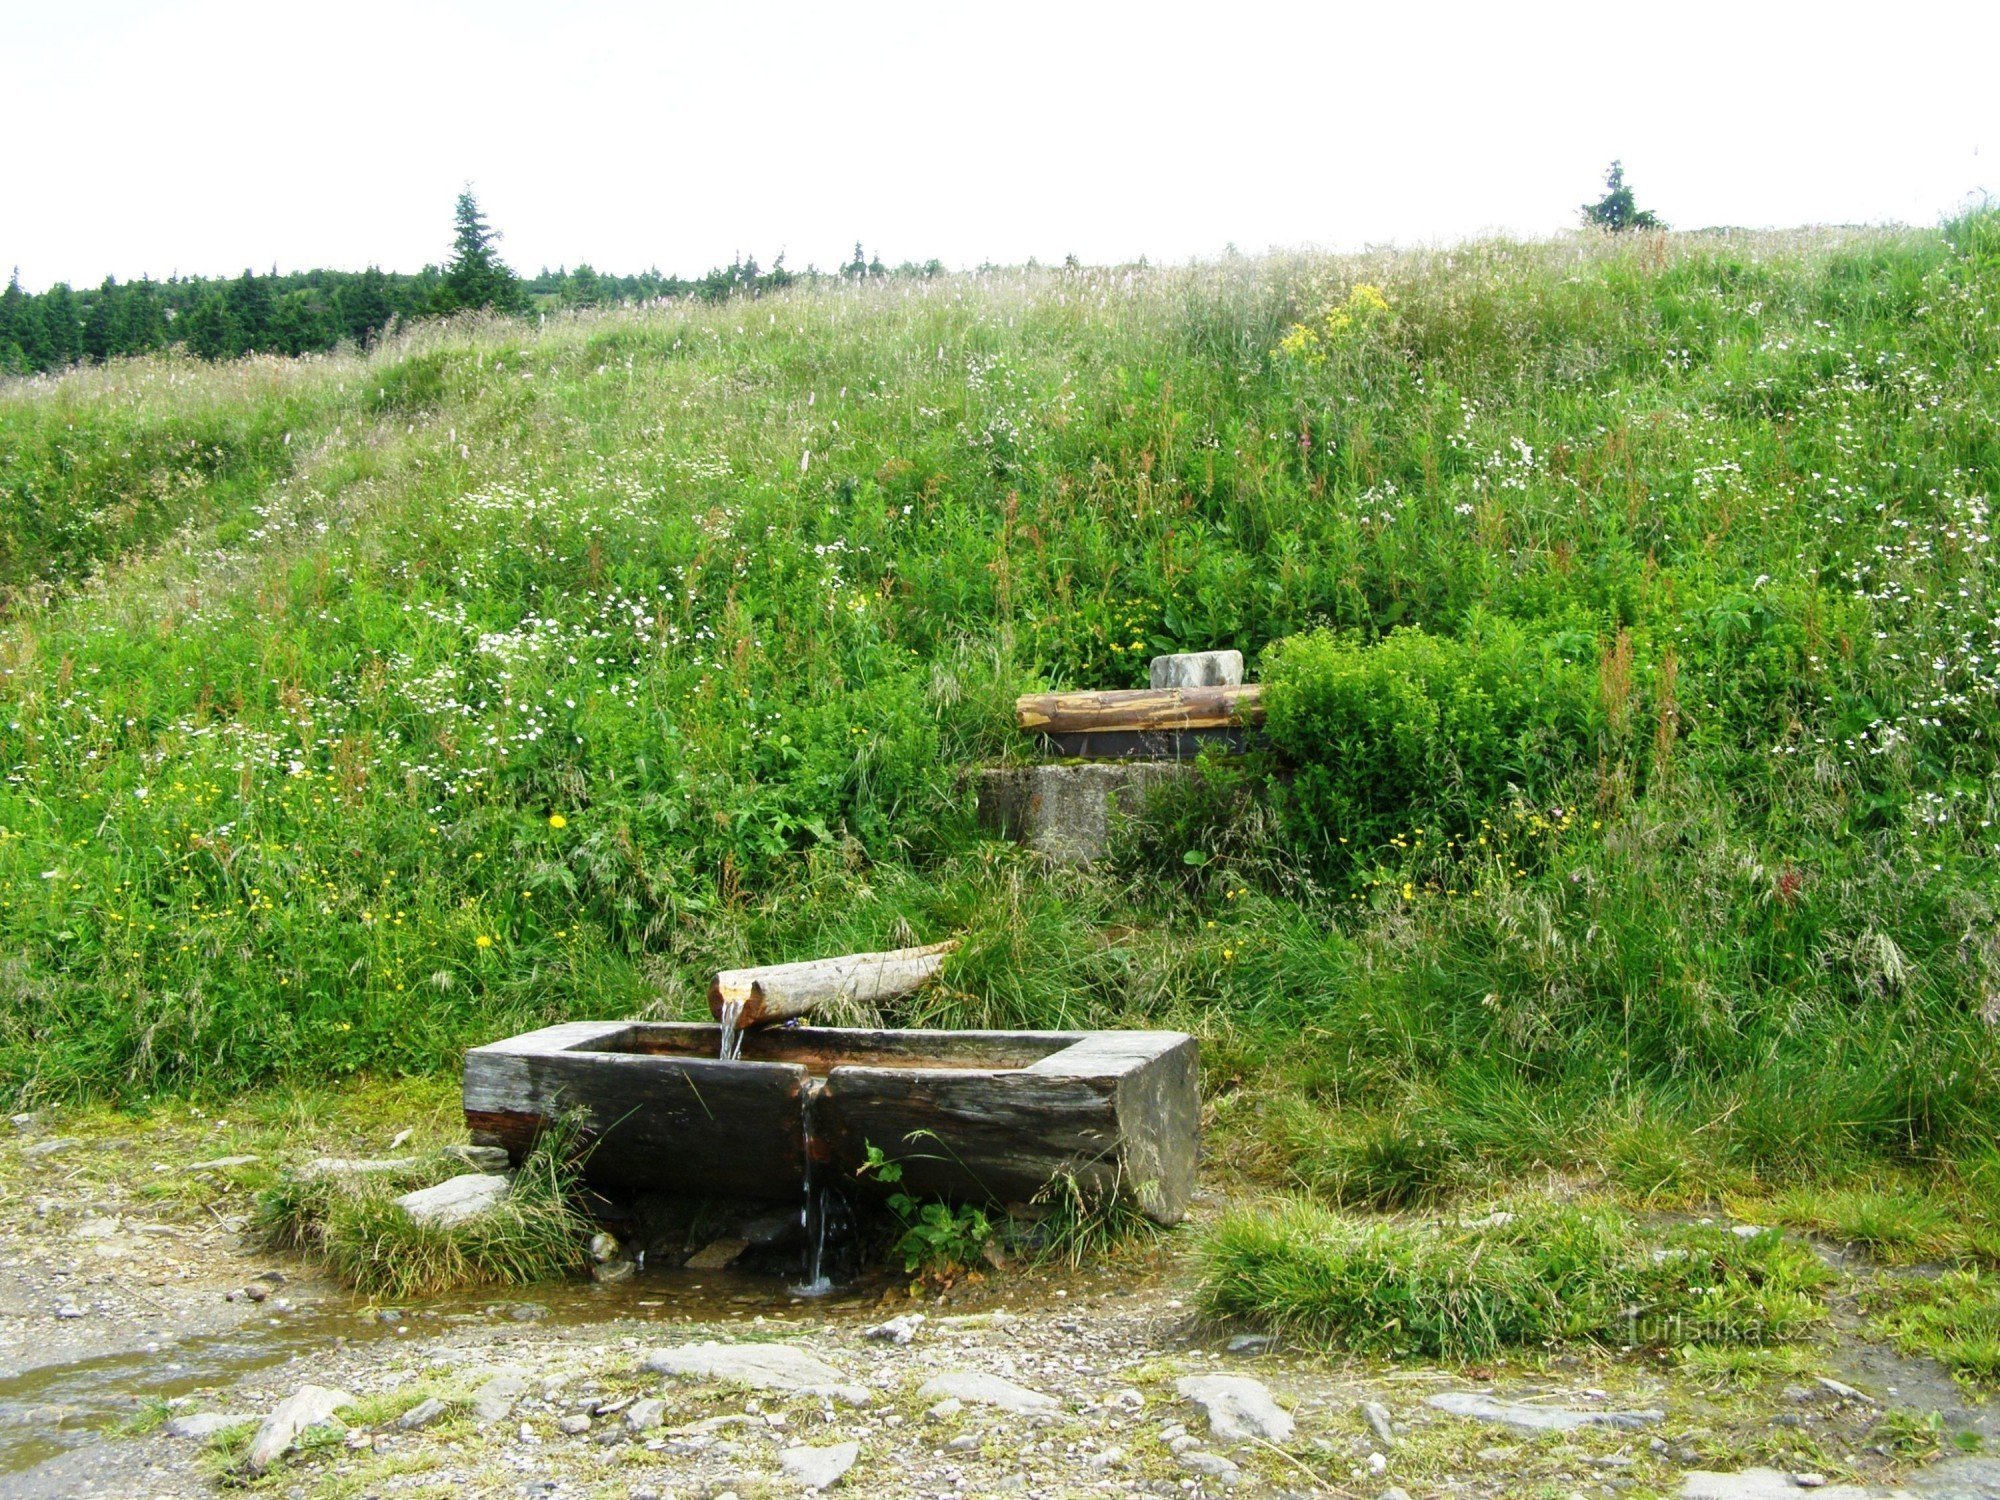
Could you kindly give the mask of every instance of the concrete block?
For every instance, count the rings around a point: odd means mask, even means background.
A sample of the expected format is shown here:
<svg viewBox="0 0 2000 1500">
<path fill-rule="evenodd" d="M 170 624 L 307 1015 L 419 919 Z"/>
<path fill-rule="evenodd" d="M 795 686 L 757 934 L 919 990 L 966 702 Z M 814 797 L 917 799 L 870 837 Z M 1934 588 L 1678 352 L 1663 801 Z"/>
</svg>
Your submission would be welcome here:
<svg viewBox="0 0 2000 1500">
<path fill-rule="evenodd" d="M 1150 687 L 1155 690 L 1216 686 L 1234 686 L 1242 684 L 1244 666 L 1242 654 L 1236 649 L 1155 656 L 1150 662 Z"/>
<path fill-rule="evenodd" d="M 1075 765 L 1045 765 L 983 769 L 977 772 L 979 821 L 992 832 L 1024 844 L 1059 864 L 1086 864 L 1105 855 L 1116 816 L 1139 812 L 1148 788 L 1165 779 L 1193 775 L 1193 766 L 1170 762 L 1105 762 Z"/>
</svg>

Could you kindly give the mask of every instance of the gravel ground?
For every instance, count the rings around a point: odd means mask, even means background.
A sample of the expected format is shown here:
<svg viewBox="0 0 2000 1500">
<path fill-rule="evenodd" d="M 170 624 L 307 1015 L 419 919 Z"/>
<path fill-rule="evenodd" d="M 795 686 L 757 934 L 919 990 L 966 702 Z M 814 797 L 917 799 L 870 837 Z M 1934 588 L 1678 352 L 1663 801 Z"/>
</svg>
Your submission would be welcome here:
<svg viewBox="0 0 2000 1500">
<path fill-rule="evenodd" d="M 687 1271 L 394 1308 L 369 1307 L 290 1263 L 246 1249 L 240 1217 L 145 1189 L 160 1174 L 114 1138 L 28 1153 L 53 1135 L 0 1144 L 0 1492 L 13 1496 L 215 1496 L 225 1481 L 290 1496 L 752 1497 L 802 1494 L 815 1479 L 857 1496 L 1314 1495 L 1393 1496 L 1765 1495 L 1823 1487 L 1826 1494 L 2000 1498 L 2000 1472 L 1973 1459 L 1910 1474 L 1880 1448 L 1883 1409 L 1901 1399 L 1977 1428 L 1992 1414 L 1964 1406 L 1934 1369 L 1836 1339 L 1780 1378 L 1700 1383 L 1670 1360 L 1596 1353 L 1542 1357 L 1484 1369 L 1358 1363 L 1299 1355 L 1196 1319 L 1183 1233 L 1109 1266 L 1074 1273 L 1004 1272 L 938 1296 L 880 1280 L 811 1302 L 764 1278 Z M 257 1421 L 309 1384 L 344 1393 L 343 1427 L 317 1427 L 258 1479 L 234 1473 L 253 1427 L 175 1437 L 170 1421 L 209 1411 Z M 826 1389 L 754 1389 L 718 1376 L 659 1374 L 649 1355 L 706 1343 L 785 1343 L 831 1367 Z M 1477 1391 L 1571 1413 L 1658 1412 L 1635 1423 L 1533 1433 L 1438 1409 L 1428 1397 Z M 1181 1391 L 1185 1379 L 1221 1374 L 1247 1378 L 1277 1403 L 1260 1436 L 1212 1415 Z M 986 1403 L 994 1377 L 1042 1399 L 1008 1397 L 1033 1411 Z M 1211 1193 L 1197 1205 L 1196 1226 L 1221 1207 Z"/>
</svg>

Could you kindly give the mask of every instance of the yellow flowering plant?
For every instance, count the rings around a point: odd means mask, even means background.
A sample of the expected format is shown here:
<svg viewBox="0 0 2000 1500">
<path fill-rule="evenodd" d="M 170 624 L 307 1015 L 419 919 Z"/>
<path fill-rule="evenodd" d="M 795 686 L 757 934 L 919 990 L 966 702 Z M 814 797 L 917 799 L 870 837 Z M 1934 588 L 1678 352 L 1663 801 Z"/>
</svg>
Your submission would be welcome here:
<svg viewBox="0 0 2000 1500">
<path fill-rule="evenodd" d="M 1393 308 L 1379 286 L 1359 282 L 1351 288 L 1344 302 L 1334 303 L 1315 317 L 1293 324 L 1280 341 L 1275 351 L 1279 356 L 1312 364 L 1322 364 L 1331 350 L 1361 332 L 1393 318 Z"/>
</svg>

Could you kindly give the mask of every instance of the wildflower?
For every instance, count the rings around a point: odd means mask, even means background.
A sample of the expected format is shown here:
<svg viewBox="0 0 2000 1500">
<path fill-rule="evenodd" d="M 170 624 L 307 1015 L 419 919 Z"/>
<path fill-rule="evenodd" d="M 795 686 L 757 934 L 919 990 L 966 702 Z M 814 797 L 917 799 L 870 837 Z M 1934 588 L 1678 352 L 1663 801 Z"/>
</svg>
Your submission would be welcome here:
<svg viewBox="0 0 2000 1500">
<path fill-rule="evenodd" d="M 555 813 L 550 815 L 547 821 L 550 828 L 559 830 L 567 826 L 567 819 L 561 813 Z"/>
<path fill-rule="evenodd" d="M 493 938 L 485 934 L 480 934 L 475 939 L 476 946 L 481 949 L 490 949 L 493 945 Z"/>
</svg>

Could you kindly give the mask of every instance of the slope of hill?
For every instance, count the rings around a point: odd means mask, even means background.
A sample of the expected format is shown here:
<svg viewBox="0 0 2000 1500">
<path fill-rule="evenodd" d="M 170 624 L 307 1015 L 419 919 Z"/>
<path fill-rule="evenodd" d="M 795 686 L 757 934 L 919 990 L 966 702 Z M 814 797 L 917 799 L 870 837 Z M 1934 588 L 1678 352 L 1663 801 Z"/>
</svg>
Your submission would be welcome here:
<svg viewBox="0 0 2000 1500">
<path fill-rule="evenodd" d="M 375 354 L 206 367 L 159 358 L 0 387 L 0 695 L 0 1073 L 15 1099 L 219 1090 L 268 1079 L 449 1069 L 463 1044 L 555 1017 L 690 1010 L 712 966 L 959 934 L 966 948 L 909 1019 L 925 1024 L 1178 1023 L 1204 1034 L 1222 1136 L 1239 1166 L 1389 1202 L 1491 1171 L 1595 1166 L 1644 1191 L 1978 1154 L 2000 1126 L 1994 733 L 2000 634 L 1989 511 L 2000 442 L 2000 217 L 1923 232 L 1594 239 L 1160 271 L 1033 272 L 798 291 L 749 302 L 426 329 Z M 1008 704 L 1027 685 L 1129 686 L 1155 650 L 1267 644 L 1324 625 L 1373 639 L 1398 626 L 1466 642 L 1511 630 L 1589 686 L 1589 739 L 1553 782 L 1511 767 L 1447 840 L 1420 819 L 1357 846 L 1319 837 L 1275 764 L 1157 809 L 1109 871 L 1056 875 L 976 836 L 960 768 L 1015 753 Z"/>
</svg>

